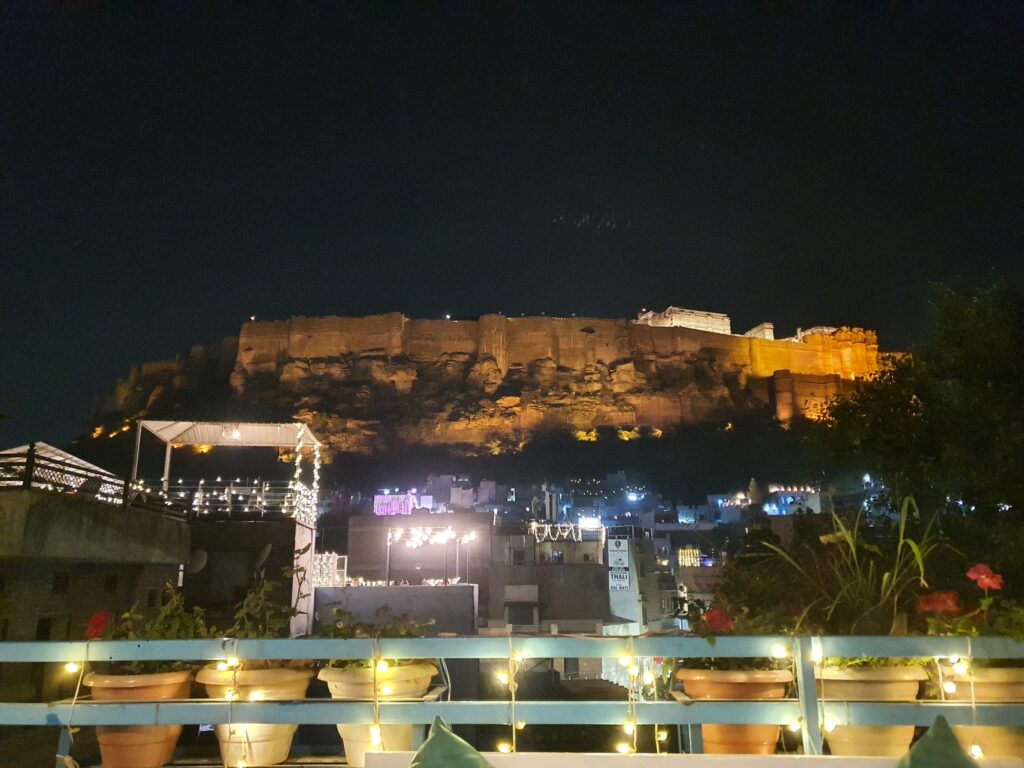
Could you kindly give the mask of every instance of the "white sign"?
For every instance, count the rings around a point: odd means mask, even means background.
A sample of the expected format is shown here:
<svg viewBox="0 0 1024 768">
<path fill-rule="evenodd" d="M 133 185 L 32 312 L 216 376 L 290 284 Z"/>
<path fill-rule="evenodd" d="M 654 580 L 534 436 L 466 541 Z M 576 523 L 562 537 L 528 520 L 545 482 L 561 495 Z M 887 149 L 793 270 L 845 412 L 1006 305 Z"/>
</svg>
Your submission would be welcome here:
<svg viewBox="0 0 1024 768">
<path fill-rule="evenodd" d="M 629 543 L 627 539 L 610 539 L 608 542 L 608 564 L 609 568 L 629 568 Z"/>
<path fill-rule="evenodd" d="M 609 591 L 629 591 L 630 587 L 629 571 L 623 569 L 609 570 Z"/>
</svg>

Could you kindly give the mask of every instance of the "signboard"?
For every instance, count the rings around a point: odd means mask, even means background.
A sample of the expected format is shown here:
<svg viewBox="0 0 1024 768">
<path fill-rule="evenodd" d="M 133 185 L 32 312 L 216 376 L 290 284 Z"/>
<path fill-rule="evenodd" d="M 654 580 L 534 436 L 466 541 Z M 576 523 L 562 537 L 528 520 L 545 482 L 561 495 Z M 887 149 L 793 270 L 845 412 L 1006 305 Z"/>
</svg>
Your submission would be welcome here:
<svg viewBox="0 0 1024 768">
<path fill-rule="evenodd" d="M 629 541 L 626 539 L 609 539 L 608 544 L 608 564 L 609 568 L 629 568 Z"/>
<path fill-rule="evenodd" d="M 410 494 L 402 494 L 386 495 L 376 494 L 374 498 L 373 511 L 376 516 L 411 515 L 415 506 L 415 497 Z"/>
<path fill-rule="evenodd" d="M 629 591 L 630 587 L 629 571 L 624 569 L 609 570 L 609 591 Z"/>
</svg>

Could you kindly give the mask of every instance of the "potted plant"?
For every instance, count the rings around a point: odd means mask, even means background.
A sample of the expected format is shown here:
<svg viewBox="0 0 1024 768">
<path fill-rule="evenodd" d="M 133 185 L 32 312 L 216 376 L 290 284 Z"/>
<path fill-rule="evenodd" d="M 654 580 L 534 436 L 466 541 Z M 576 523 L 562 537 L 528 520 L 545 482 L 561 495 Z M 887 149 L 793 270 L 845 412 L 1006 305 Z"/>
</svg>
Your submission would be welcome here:
<svg viewBox="0 0 1024 768">
<path fill-rule="evenodd" d="M 306 660 L 247 660 L 230 659 L 203 667 L 196 676 L 197 681 L 203 684 L 209 697 L 232 701 L 291 700 L 304 698 L 313 673 L 311 662 Z M 221 757 L 225 765 L 275 765 L 288 759 L 297 724 L 268 724 L 228 723 L 215 726 Z M 281 638 L 288 636 L 290 621 L 299 612 L 293 605 L 275 600 L 272 595 L 280 584 L 267 578 L 264 570 L 260 569 L 254 575 L 254 583 L 235 610 L 233 626 L 224 632 L 227 636 L 240 639 Z M 298 599 L 305 597 L 302 593 L 305 577 L 303 568 L 286 568 L 281 572 L 287 580 L 298 577 Z M 299 550 L 295 556 L 303 554 L 305 550 Z"/>
<path fill-rule="evenodd" d="M 183 662 L 138 662 L 97 663 L 83 679 L 83 684 L 91 688 L 93 699 L 100 701 L 164 700 L 189 698 L 193 671 Z M 186 610 L 181 593 L 168 583 L 163 604 L 152 620 L 145 621 L 137 605 L 117 618 L 109 610 L 94 613 L 86 628 L 86 639 L 141 640 L 176 639 L 192 639 L 206 636 L 207 630 L 201 608 Z M 104 768 L 157 768 L 170 761 L 182 729 L 182 725 L 150 726 L 97 726 L 97 736 Z"/>
<path fill-rule="evenodd" d="M 930 522 L 924 525 L 918 541 L 907 535 L 908 525 L 920 516 L 912 499 L 905 499 L 895 520 L 875 520 L 870 536 L 864 518 L 858 511 L 848 523 L 837 512 L 831 515 L 832 531 L 820 536 L 815 543 L 788 551 L 775 544 L 767 544 L 783 562 L 789 565 L 811 592 L 814 598 L 802 608 L 798 627 L 829 635 L 907 635 L 909 614 L 916 600 L 916 589 L 927 586 L 924 573 L 927 559 L 939 545 Z M 833 701 L 904 701 L 917 699 L 926 676 L 926 659 L 852 658 L 826 658 L 816 668 L 819 697 Z M 900 756 L 906 752 L 914 735 L 914 726 L 863 726 L 841 725 L 826 721 L 825 738 L 833 755 Z"/>
<path fill-rule="evenodd" d="M 994 572 L 985 563 L 978 563 L 967 571 L 966 576 L 981 593 L 969 610 L 962 607 L 961 596 L 955 591 L 936 592 L 921 596 L 918 601 L 918 611 L 927 616 L 929 633 L 935 635 L 978 636 L 1001 636 L 1024 641 L 1024 606 L 999 594 L 1003 588 L 1003 576 Z M 943 664 L 937 671 L 937 689 L 941 697 L 957 701 L 1024 702 L 1024 670 L 1019 661 L 958 659 Z M 1018 757 L 1024 754 L 1024 727 L 986 727 L 958 726 L 954 731 L 964 748 L 973 754 L 989 757 Z"/>
<path fill-rule="evenodd" d="M 427 693 L 431 680 L 439 671 L 432 661 L 382 659 L 340 660 L 336 659 L 320 670 L 317 678 L 327 683 L 333 699 L 372 701 L 376 697 L 377 701 L 420 698 Z M 376 621 L 371 623 L 358 622 L 351 612 L 331 605 L 332 618 L 322 623 L 319 632 L 321 636 L 339 639 L 363 637 L 422 637 L 424 627 L 435 623 L 416 621 L 406 614 L 394 617 L 385 604 L 376 611 Z M 392 751 L 407 751 L 411 748 L 413 726 L 409 724 L 370 725 L 338 724 L 337 728 L 342 739 L 348 765 L 357 768 L 364 766 L 366 752 L 381 749 Z"/>
<path fill-rule="evenodd" d="M 713 657 L 680 660 L 674 677 L 681 682 L 685 695 L 692 699 L 755 700 L 781 699 L 785 696 L 793 679 L 790 661 L 784 658 L 733 658 Z M 709 646 L 714 646 L 716 636 L 732 634 L 743 635 L 762 635 L 779 634 L 790 622 L 775 613 L 753 613 L 746 609 L 737 612 L 735 618 L 726 608 L 717 606 L 707 610 L 695 600 L 691 605 L 690 620 L 695 632 L 708 640 Z M 704 751 L 710 754 L 749 754 L 768 755 L 775 754 L 781 731 L 779 724 L 707 724 L 701 726 Z"/>
</svg>

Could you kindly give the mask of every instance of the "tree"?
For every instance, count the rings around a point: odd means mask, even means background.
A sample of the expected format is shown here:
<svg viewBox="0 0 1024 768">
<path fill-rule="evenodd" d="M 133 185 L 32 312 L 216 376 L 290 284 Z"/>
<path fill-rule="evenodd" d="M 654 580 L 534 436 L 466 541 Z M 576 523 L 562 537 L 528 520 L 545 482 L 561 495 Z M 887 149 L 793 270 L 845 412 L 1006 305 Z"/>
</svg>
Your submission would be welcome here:
<svg viewBox="0 0 1024 768">
<path fill-rule="evenodd" d="M 821 423 L 810 430 L 809 441 L 829 462 L 829 469 L 857 466 L 883 478 L 896 499 L 913 494 L 923 508 L 950 505 L 992 512 L 1008 505 L 1019 512 L 1024 510 L 1024 293 L 1019 284 L 1000 280 L 981 289 L 962 290 L 936 285 L 931 299 L 931 332 L 928 342 L 908 355 L 891 359 L 881 374 L 860 384 L 850 398 L 831 402 Z"/>
</svg>

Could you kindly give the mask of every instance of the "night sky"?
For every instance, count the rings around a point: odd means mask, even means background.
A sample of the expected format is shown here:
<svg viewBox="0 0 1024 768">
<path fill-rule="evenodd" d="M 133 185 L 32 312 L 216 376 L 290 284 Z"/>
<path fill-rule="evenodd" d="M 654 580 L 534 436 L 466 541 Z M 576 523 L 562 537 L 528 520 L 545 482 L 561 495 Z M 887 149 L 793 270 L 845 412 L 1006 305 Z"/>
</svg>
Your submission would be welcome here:
<svg viewBox="0 0 1024 768">
<path fill-rule="evenodd" d="M 686 3 L 421 5 L 302 3 L 255 9 L 239 3 L 3 3 L 0 18 L 0 409 L 0 448 L 34 439 L 60 443 L 85 427 L 94 399 L 136 362 L 170 357 L 196 343 L 234 335 L 245 318 L 400 311 L 416 317 L 473 317 L 483 313 L 622 316 L 671 304 L 728 312 L 737 331 L 771 319 L 779 334 L 818 324 L 853 324 L 878 329 L 884 349 L 901 349 L 921 338 L 926 282 L 1017 272 L 1024 261 L 1024 3 Z"/>
</svg>

